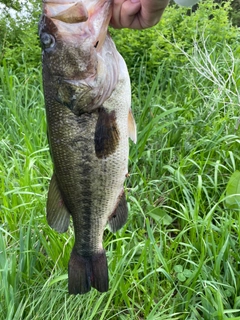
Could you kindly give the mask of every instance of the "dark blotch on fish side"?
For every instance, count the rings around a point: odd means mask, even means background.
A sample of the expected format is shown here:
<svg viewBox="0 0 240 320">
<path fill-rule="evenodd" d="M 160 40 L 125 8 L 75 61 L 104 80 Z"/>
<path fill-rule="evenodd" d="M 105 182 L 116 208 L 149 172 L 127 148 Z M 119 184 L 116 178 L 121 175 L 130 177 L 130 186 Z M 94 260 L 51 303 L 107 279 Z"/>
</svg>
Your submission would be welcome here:
<svg viewBox="0 0 240 320">
<path fill-rule="evenodd" d="M 95 141 L 95 152 L 97 157 L 100 158 L 105 158 L 109 156 L 114 153 L 119 143 L 120 135 L 119 137 L 119 132 L 116 120 L 115 111 L 111 111 L 110 113 L 107 112 L 104 107 L 100 107 L 102 108 L 99 108 L 99 115 L 98 120 L 96 125 L 94 141 Z"/>
</svg>

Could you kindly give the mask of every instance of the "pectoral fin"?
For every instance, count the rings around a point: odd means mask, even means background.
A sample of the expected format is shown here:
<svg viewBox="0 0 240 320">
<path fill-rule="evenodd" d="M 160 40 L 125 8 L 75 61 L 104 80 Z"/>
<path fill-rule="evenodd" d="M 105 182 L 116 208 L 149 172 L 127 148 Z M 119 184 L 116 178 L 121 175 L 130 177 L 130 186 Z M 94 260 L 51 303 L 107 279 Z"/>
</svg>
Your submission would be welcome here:
<svg viewBox="0 0 240 320">
<path fill-rule="evenodd" d="M 128 119 L 128 130 L 130 139 L 135 143 L 137 142 L 137 132 L 135 120 L 131 109 L 129 110 Z"/>
<path fill-rule="evenodd" d="M 55 174 L 53 174 L 52 179 L 51 178 L 49 189 L 47 201 L 47 219 L 48 223 L 51 227 L 52 228 L 60 233 L 67 231 L 69 224 L 70 219 L 70 215 L 62 199 L 61 193 L 58 186 L 57 180 Z"/>
<path fill-rule="evenodd" d="M 119 229 L 123 227 L 127 220 L 128 214 L 128 209 L 126 199 L 124 191 L 121 196 L 118 204 L 116 208 L 109 218 L 108 222 L 111 231 L 114 232 L 118 231 Z"/>
</svg>

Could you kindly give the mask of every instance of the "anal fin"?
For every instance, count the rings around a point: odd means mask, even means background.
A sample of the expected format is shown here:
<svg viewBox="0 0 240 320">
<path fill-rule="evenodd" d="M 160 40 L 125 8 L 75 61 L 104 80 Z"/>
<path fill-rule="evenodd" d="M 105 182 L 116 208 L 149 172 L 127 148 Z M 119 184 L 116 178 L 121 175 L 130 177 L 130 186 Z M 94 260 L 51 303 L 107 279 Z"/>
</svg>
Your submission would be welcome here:
<svg viewBox="0 0 240 320">
<path fill-rule="evenodd" d="M 60 192 L 55 174 L 54 173 L 50 182 L 47 201 L 47 220 L 49 225 L 55 230 L 61 233 L 67 231 L 69 224 L 70 219 L 70 215 L 64 203 Z"/>
<path fill-rule="evenodd" d="M 117 231 L 123 227 L 127 220 L 128 214 L 128 209 L 125 194 L 124 190 L 120 197 L 120 199 L 116 208 L 109 218 L 108 221 L 110 229 L 112 232 L 116 232 Z"/>
</svg>

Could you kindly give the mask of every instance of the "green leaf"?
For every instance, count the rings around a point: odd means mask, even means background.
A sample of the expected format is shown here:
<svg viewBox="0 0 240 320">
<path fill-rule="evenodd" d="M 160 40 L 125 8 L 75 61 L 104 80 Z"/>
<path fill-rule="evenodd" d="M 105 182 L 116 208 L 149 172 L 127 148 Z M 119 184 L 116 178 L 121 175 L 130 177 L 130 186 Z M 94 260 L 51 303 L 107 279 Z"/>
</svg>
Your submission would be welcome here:
<svg viewBox="0 0 240 320">
<path fill-rule="evenodd" d="M 182 282 L 184 282 L 186 279 L 185 275 L 183 274 L 185 273 L 178 273 L 177 276 L 178 280 Z"/>
<path fill-rule="evenodd" d="M 192 276 L 192 271 L 188 269 L 184 269 L 183 273 L 186 278 L 188 278 Z"/>
<path fill-rule="evenodd" d="M 226 188 L 226 198 L 225 203 L 228 209 L 240 209 L 240 171 L 236 170 L 232 175 L 230 178 Z"/>
<path fill-rule="evenodd" d="M 163 210 L 157 207 L 155 208 L 149 212 L 148 211 L 148 215 L 154 219 L 155 220 L 159 222 L 160 221 L 162 221 L 163 225 L 169 225 L 171 224 L 173 220 L 171 216 L 169 215 Z"/>
<path fill-rule="evenodd" d="M 53 286 L 52 285 L 58 282 L 60 282 L 64 280 L 68 279 L 68 275 L 66 274 L 62 275 L 61 275 L 57 277 L 56 277 L 52 280 L 50 281 L 49 286 Z"/>
<path fill-rule="evenodd" d="M 178 273 L 182 273 L 183 272 L 183 268 L 182 265 L 175 265 L 174 267 L 174 271 Z"/>
</svg>

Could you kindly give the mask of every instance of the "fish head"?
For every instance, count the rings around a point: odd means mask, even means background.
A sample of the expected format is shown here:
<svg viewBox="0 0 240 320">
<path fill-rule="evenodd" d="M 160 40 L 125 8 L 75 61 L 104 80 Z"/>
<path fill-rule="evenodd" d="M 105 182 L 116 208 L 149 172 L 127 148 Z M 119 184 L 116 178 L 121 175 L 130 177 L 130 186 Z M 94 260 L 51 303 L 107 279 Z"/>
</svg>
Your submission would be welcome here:
<svg viewBox="0 0 240 320">
<path fill-rule="evenodd" d="M 85 1 L 57 0 L 43 0 L 43 13 L 39 25 L 39 35 L 42 46 L 43 72 L 45 75 L 45 81 L 56 78 L 61 79 L 71 80 L 73 84 L 78 80 L 96 77 L 99 67 L 99 56 L 106 38 L 108 25 L 111 17 L 111 0 L 91 0 Z"/>
</svg>

